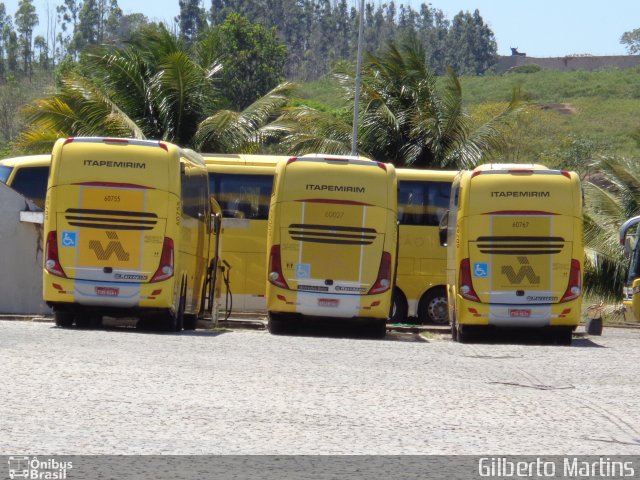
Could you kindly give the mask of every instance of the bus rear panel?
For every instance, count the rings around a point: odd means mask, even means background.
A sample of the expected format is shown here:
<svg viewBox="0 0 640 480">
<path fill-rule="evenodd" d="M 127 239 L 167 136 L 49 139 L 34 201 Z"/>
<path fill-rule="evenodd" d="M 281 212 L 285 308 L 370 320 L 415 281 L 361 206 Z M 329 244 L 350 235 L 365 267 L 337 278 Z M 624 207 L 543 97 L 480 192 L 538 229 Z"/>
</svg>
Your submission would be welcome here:
<svg viewBox="0 0 640 480">
<path fill-rule="evenodd" d="M 308 316 L 347 318 L 372 318 L 386 320 L 390 310 L 391 293 L 396 260 L 397 232 L 397 184 L 392 166 L 371 161 L 353 158 L 347 159 L 306 156 L 292 159 L 278 166 L 269 220 L 267 306 L 270 313 L 295 313 Z"/>
<path fill-rule="evenodd" d="M 457 325 L 491 325 L 509 327 L 577 326 L 581 316 L 582 271 L 583 257 L 582 232 L 582 202 L 579 181 L 574 173 L 546 169 L 542 167 L 526 168 L 519 166 L 501 168 L 495 167 L 465 173 L 459 185 L 456 236 L 448 244 L 457 251 L 455 257 L 450 257 L 449 270 L 455 272 L 455 282 L 450 282 L 455 300 L 455 321 Z"/>
</svg>

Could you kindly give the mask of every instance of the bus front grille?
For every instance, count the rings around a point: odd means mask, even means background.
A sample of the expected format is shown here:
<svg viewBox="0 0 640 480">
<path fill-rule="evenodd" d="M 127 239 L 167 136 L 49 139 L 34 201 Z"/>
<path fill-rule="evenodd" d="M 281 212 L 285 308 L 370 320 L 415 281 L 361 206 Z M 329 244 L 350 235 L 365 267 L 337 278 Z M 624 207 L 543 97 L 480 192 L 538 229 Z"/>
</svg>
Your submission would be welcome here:
<svg viewBox="0 0 640 480">
<path fill-rule="evenodd" d="M 114 230 L 152 230 L 157 223 L 157 215 L 152 213 L 111 210 L 89 209 L 67 209 L 65 213 L 65 218 L 71 226 L 75 226 L 85 228 L 107 229 Z"/>
<path fill-rule="evenodd" d="M 342 245 L 369 245 L 373 243 L 376 237 L 376 230 L 368 228 L 302 224 L 291 224 L 289 227 L 289 233 L 292 239 L 297 241 L 319 243 Z"/>
<path fill-rule="evenodd" d="M 476 239 L 478 249 L 481 253 L 490 254 L 515 255 L 533 255 L 556 254 L 560 253 L 565 243 L 564 238 L 560 237 L 534 236 L 483 236 Z"/>
</svg>

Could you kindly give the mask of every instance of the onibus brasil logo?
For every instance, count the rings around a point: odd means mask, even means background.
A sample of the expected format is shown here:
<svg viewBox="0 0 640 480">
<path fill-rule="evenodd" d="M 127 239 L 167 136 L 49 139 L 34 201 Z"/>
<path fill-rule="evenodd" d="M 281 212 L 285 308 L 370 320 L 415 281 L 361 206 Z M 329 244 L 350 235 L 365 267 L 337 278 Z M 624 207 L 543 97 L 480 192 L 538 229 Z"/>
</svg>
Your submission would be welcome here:
<svg viewBox="0 0 640 480">
<path fill-rule="evenodd" d="M 63 480 L 67 478 L 67 471 L 73 468 L 72 461 L 60 461 L 52 458 L 40 459 L 35 456 L 9 456 L 8 461 L 10 479 L 54 480 Z"/>
</svg>

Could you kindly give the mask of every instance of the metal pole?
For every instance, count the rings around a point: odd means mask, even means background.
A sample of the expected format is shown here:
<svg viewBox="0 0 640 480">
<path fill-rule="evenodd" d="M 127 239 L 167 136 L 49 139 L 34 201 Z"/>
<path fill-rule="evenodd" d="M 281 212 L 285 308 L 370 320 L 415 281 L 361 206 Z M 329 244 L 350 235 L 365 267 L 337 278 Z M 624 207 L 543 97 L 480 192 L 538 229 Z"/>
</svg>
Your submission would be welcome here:
<svg viewBox="0 0 640 480">
<path fill-rule="evenodd" d="M 355 89 L 354 108 L 353 123 L 352 138 L 351 155 L 357 156 L 357 143 L 358 123 L 361 76 L 362 50 L 364 23 L 364 6 L 365 2 L 364 0 L 360 0 L 359 25 L 358 41 L 357 60 L 357 67 Z"/>
</svg>

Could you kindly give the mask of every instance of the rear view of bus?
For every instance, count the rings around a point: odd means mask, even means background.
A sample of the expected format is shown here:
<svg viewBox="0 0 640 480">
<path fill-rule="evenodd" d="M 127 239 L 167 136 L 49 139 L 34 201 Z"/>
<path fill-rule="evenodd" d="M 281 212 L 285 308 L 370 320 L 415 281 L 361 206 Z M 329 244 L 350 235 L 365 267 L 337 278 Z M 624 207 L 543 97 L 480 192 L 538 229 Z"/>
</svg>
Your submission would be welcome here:
<svg viewBox="0 0 640 480">
<path fill-rule="evenodd" d="M 177 331 L 195 328 L 197 318 L 202 315 L 206 296 L 210 302 L 214 285 L 205 288 L 210 270 L 211 232 L 214 225 L 208 193 L 208 177 L 204 163 L 199 155 L 165 142 L 85 137 L 58 140 L 54 145 L 45 211 L 45 236 L 44 300 L 53 308 L 58 326 L 83 325 L 100 316 L 138 316 L 152 325 Z"/>
<path fill-rule="evenodd" d="M 269 328 L 272 333 L 280 333 L 291 324 L 300 321 L 302 316 L 358 319 L 369 327 L 374 327 L 378 336 L 384 336 L 390 307 L 396 261 L 397 235 L 397 182 L 394 166 L 360 158 L 323 155 L 318 154 L 291 158 L 277 166 L 269 215 L 268 236 L 267 307 L 269 314 Z"/>
<path fill-rule="evenodd" d="M 579 179 L 575 173 L 550 169 L 537 165 L 494 165 L 481 166 L 470 172 L 462 172 L 453 183 L 449 216 L 448 255 L 448 291 L 453 338 L 464 342 L 474 327 L 490 325 L 497 327 L 545 327 L 559 344 L 570 344 L 573 331 L 580 321 L 581 311 L 583 250 L 582 231 L 582 197 Z"/>
</svg>

